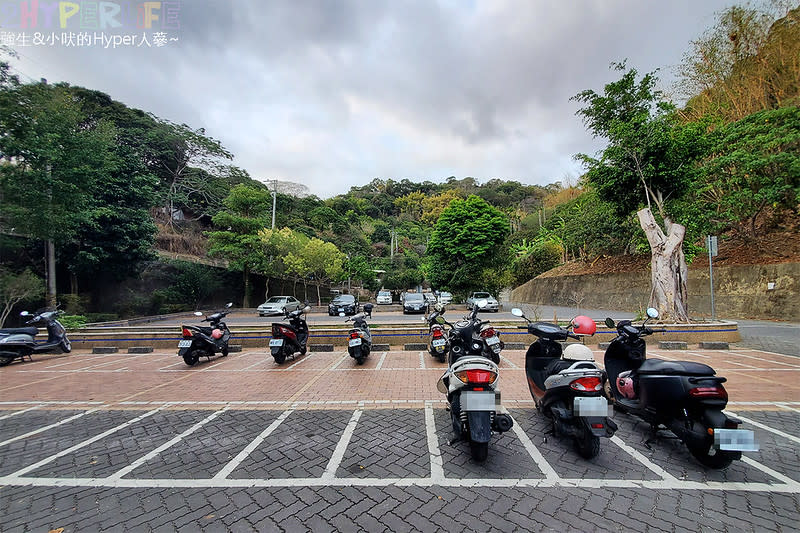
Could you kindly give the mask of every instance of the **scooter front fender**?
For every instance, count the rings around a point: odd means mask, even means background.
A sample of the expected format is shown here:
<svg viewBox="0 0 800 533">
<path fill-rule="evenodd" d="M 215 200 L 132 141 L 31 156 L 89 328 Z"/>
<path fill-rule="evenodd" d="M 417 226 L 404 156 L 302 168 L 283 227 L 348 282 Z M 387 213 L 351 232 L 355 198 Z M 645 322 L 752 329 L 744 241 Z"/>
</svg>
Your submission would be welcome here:
<svg viewBox="0 0 800 533">
<path fill-rule="evenodd" d="M 467 418 L 470 434 L 470 441 L 480 443 L 489 442 L 491 434 L 491 413 L 488 411 L 471 411 L 467 413 Z"/>
</svg>

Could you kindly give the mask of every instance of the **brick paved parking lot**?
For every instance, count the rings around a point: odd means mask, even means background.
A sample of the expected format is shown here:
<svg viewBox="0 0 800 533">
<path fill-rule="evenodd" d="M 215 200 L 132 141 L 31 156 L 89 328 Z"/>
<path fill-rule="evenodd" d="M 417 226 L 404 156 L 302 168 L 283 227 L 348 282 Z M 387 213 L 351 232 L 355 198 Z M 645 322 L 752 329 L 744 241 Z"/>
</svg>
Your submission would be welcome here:
<svg viewBox="0 0 800 533">
<path fill-rule="evenodd" d="M 513 431 L 492 437 L 488 461 L 474 464 L 465 443 L 450 444 L 449 414 L 434 384 L 445 367 L 423 352 L 377 352 L 360 368 L 344 352 L 314 353 L 279 366 L 263 351 L 249 351 L 187 367 L 173 353 L 46 356 L 0 368 L 0 531 L 207 531 L 632 531 L 796 531 L 800 510 L 800 359 L 755 350 L 662 352 L 652 349 L 649 356 L 703 361 L 729 378 L 730 409 L 754 432 L 761 448 L 722 472 L 702 468 L 676 439 L 663 438 L 646 447 L 647 427 L 630 416 L 615 414 L 620 429 L 613 439 L 602 441 L 600 455 L 589 462 L 578 457 L 569 443 L 547 434 L 549 425 L 534 409 L 524 381 L 524 352 L 506 351 L 501 366 L 502 401 L 516 422 Z"/>
</svg>

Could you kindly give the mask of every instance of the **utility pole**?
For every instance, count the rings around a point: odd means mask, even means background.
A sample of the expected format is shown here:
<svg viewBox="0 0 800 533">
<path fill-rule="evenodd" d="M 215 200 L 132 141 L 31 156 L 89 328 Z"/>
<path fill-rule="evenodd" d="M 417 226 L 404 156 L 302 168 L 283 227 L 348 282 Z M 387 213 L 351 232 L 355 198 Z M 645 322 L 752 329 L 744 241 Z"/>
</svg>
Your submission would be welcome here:
<svg viewBox="0 0 800 533">
<path fill-rule="evenodd" d="M 712 258 L 718 254 L 718 244 L 717 237 L 708 235 L 706 241 L 709 257 L 710 296 L 711 306 L 711 316 L 712 320 L 716 318 L 715 311 L 714 286 L 713 279 L 713 273 Z"/>
<path fill-rule="evenodd" d="M 273 180 L 273 187 L 272 196 L 273 200 L 272 211 L 272 216 L 271 229 L 274 230 L 275 228 L 276 206 L 277 179 Z"/>
</svg>

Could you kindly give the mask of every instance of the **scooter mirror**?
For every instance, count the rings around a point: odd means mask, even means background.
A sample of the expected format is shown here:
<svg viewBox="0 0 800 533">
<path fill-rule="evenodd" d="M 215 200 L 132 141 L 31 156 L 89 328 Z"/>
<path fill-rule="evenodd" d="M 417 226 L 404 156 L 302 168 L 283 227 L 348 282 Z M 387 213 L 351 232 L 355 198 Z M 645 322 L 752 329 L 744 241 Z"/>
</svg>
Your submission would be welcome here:
<svg viewBox="0 0 800 533">
<path fill-rule="evenodd" d="M 196 316 L 203 316 L 203 313 L 198 311 L 194 312 L 193 314 Z"/>
<path fill-rule="evenodd" d="M 608 316 L 605 320 L 605 325 L 609 328 L 615 328 L 616 326 L 614 320 L 609 317 Z"/>
<path fill-rule="evenodd" d="M 479 308 L 483 308 L 487 306 L 488 304 L 488 300 L 486 299 L 480 299 L 474 304 Z"/>
<path fill-rule="evenodd" d="M 512 308 L 511 311 L 512 315 L 519 317 L 523 317 L 524 315 L 523 311 L 521 309 L 517 308 Z"/>
<path fill-rule="evenodd" d="M 226 308 L 231 308 L 233 304 L 234 303 L 230 302 L 225 305 Z"/>
<path fill-rule="evenodd" d="M 647 308 L 646 313 L 649 318 L 654 319 L 655 319 L 659 317 L 659 313 L 657 309 L 650 307 L 651 308 Z"/>
<path fill-rule="evenodd" d="M 20 316 L 30 316 L 30 313 L 27 311 L 22 311 L 21 313 L 20 311 Z"/>
</svg>

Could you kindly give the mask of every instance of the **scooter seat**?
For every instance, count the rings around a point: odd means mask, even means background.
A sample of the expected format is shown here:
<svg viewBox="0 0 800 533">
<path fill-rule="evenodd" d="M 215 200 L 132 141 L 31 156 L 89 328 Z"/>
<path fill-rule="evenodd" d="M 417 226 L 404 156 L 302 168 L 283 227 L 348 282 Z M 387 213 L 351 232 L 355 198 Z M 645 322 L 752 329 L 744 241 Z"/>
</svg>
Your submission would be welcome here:
<svg viewBox="0 0 800 533">
<path fill-rule="evenodd" d="M 570 367 L 574 362 L 562 359 L 554 359 L 545 366 L 545 370 L 548 375 L 553 375 L 558 373 Z"/>
<path fill-rule="evenodd" d="M 688 361 L 669 361 L 657 359 L 646 359 L 636 372 L 640 375 L 651 375 L 655 374 L 676 375 L 701 376 L 711 376 L 715 375 L 715 371 L 710 366 L 700 363 Z"/>
<path fill-rule="evenodd" d="M 0 329 L 0 334 L 10 335 L 17 334 L 23 334 L 27 335 L 34 336 L 38 334 L 38 329 L 35 327 L 27 327 L 23 328 L 10 328 Z"/>
</svg>

